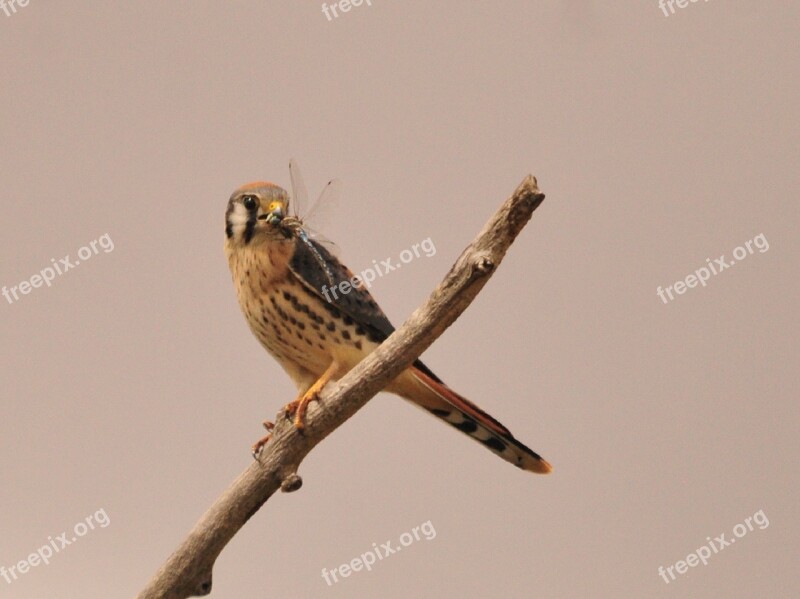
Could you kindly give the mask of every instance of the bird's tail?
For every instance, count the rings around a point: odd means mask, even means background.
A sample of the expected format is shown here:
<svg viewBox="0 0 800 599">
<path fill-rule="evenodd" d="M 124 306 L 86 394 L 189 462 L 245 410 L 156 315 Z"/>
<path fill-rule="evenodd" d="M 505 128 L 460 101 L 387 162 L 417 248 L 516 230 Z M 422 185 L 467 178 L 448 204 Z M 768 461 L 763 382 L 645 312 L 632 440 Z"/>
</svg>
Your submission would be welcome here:
<svg viewBox="0 0 800 599">
<path fill-rule="evenodd" d="M 477 441 L 505 460 L 522 469 L 541 474 L 546 474 L 552 471 L 551 465 L 539 455 L 517 440 L 507 428 L 480 408 L 445 385 L 431 373 L 427 373 L 413 365 L 396 381 L 391 390 L 449 424 Z"/>
</svg>

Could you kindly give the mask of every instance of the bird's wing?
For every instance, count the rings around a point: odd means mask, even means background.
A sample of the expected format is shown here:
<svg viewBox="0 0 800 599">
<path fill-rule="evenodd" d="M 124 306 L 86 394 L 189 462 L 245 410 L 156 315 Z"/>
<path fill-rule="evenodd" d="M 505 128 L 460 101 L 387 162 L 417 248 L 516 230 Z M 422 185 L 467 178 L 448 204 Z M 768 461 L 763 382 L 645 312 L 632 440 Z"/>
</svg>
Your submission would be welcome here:
<svg viewBox="0 0 800 599">
<path fill-rule="evenodd" d="M 295 245 L 295 250 L 288 266 L 293 275 L 304 284 L 309 291 L 363 327 L 371 340 L 381 343 L 394 332 L 395 328 L 364 285 L 351 286 L 349 293 L 341 293 L 338 289 L 334 290 L 343 281 L 352 281 L 354 274 L 322 245 L 310 237 L 307 241 L 298 239 Z M 436 381 L 442 381 L 418 359 L 414 365 Z M 328 274 L 309 245 L 310 243 L 326 264 L 333 281 L 329 280 Z"/>
</svg>

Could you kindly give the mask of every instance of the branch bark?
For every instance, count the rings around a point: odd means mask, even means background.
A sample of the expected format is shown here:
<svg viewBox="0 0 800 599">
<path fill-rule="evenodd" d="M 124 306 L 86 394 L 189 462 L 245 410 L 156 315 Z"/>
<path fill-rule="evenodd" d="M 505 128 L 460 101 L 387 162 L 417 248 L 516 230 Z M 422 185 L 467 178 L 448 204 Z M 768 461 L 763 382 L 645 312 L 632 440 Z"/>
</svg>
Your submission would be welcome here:
<svg viewBox="0 0 800 599">
<path fill-rule="evenodd" d="M 315 446 L 353 415 L 427 349 L 461 314 L 474 299 L 499 265 L 508 249 L 544 198 L 533 175 L 528 175 L 492 217 L 472 243 L 464 250 L 442 282 L 421 307 L 379 347 L 336 383 L 329 384 L 322 392 L 319 403 L 309 408 L 304 433 L 299 433 L 290 421 L 279 414 L 273 434 L 260 458 L 243 472 L 201 518 L 187 537 L 162 566 L 139 595 L 137 599 L 182 599 L 210 594 L 212 586 L 212 570 L 218 555 L 238 531 L 279 488 L 286 493 L 301 488 L 302 479 L 296 474 L 300 463 Z"/>
</svg>

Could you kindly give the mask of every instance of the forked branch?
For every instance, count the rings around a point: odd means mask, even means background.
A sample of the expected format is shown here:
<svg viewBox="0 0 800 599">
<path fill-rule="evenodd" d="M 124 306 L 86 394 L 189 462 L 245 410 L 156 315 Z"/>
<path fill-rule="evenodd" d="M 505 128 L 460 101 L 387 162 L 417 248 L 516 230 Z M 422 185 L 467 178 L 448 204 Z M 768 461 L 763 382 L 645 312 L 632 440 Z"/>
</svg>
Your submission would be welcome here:
<svg viewBox="0 0 800 599">
<path fill-rule="evenodd" d="M 508 249 L 544 198 L 534 177 L 529 174 L 490 219 L 476 238 L 464 251 L 441 283 L 421 307 L 379 347 L 336 383 L 328 385 L 321 394 L 319 406 L 308 411 L 304 433 L 298 432 L 290 420 L 279 415 L 273 434 L 259 460 L 246 469 L 199 520 L 189 535 L 166 561 L 139 595 L 137 599 L 182 599 L 210 594 L 212 586 L 212 570 L 218 555 L 238 531 L 279 488 L 286 492 L 296 491 L 303 484 L 297 473 L 300 463 L 315 446 L 353 415 L 427 349 L 461 314 L 474 299 L 499 265 Z"/>
</svg>

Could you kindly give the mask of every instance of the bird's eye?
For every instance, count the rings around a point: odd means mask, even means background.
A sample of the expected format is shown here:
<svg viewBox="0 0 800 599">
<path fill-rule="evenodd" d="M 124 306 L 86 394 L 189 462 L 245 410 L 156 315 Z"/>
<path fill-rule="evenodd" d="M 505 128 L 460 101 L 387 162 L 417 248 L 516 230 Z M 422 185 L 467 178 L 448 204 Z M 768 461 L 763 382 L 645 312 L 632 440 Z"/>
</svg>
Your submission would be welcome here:
<svg viewBox="0 0 800 599">
<path fill-rule="evenodd" d="M 247 195 L 242 198 L 244 207 L 249 211 L 251 211 L 255 209 L 257 205 L 256 197 L 253 195 Z"/>
</svg>

